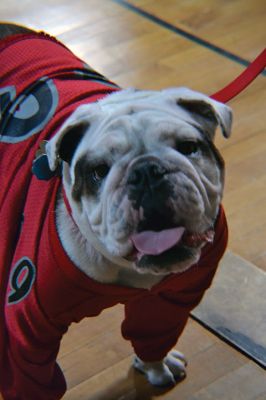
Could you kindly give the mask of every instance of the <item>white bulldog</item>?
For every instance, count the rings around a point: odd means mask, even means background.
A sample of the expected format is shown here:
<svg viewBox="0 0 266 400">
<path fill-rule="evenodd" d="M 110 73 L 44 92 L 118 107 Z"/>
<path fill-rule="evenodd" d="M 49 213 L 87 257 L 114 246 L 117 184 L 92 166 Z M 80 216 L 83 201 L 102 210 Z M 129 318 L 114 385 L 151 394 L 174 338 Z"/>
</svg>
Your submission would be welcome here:
<svg viewBox="0 0 266 400">
<path fill-rule="evenodd" d="M 230 108 L 204 95 L 185 88 L 154 91 L 121 90 L 96 103 L 79 106 L 59 131 L 48 143 L 46 149 L 50 168 L 53 172 L 62 164 L 63 185 L 66 199 L 59 197 L 56 211 L 58 230 L 61 242 L 70 259 L 89 277 L 103 283 L 150 289 L 170 274 L 176 274 L 186 271 L 200 259 L 202 247 L 213 240 L 215 223 L 222 197 L 224 181 L 224 168 L 223 161 L 213 142 L 216 128 L 219 124 L 225 138 L 230 136 L 232 117 Z M 145 373 L 152 385 L 166 385 L 174 383 L 176 378 L 185 375 L 185 358 L 175 350 L 161 361 L 146 363 L 136 356 L 134 367 Z"/>
</svg>

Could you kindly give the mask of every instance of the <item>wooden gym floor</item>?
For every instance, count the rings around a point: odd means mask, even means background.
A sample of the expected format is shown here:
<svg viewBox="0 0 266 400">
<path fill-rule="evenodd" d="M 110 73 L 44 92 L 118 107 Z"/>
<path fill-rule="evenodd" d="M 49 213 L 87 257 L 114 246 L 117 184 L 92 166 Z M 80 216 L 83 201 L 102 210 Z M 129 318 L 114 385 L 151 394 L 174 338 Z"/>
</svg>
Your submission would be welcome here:
<svg viewBox="0 0 266 400">
<path fill-rule="evenodd" d="M 0 1 L 0 20 L 13 21 L 55 35 L 90 65 L 123 87 L 132 87 L 158 89 L 170 86 L 186 86 L 211 94 L 223 87 L 241 72 L 246 64 L 252 60 L 265 46 L 265 31 L 266 3 L 262 0 L 233 0 L 229 1 L 209 0 L 103 0 L 24 0 Z M 142 376 L 131 369 L 132 349 L 120 336 L 119 328 L 123 315 L 122 307 L 115 307 L 96 318 L 85 320 L 79 324 L 71 327 L 62 344 L 59 360 L 67 379 L 69 389 L 64 400 L 107 400 L 157 399 L 204 400 L 266 400 L 265 373 L 262 368 L 191 319 L 177 347 L 189 358 L 188 377 L 173 389 L 168 391 L 155 390 L 148 385 Z M 227 141 L 218 134 L 216 142 L 225 159 L 227 168 L 224 204 L 226 209 L 230 231 L 229 249 L 266 272 L 266 195 L 265 76 L 260 75 L 252 85 L 230 103 L 234 113 L 234 127 L 232 137 Z"/>
</svg>

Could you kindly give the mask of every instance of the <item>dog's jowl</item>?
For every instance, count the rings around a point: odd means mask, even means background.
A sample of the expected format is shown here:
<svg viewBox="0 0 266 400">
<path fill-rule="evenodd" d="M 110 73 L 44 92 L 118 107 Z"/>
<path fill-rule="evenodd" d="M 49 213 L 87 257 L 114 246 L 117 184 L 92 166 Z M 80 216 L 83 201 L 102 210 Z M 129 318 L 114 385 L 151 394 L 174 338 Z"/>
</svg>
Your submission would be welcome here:
<svg viewBox="0 0 266 400">
<path fill-rule="evenodd" d="M 134 367 L 145 374 L 152 385 L 170 385 L 185 375 L 185 357 L 173 349 L 185 326 L 190 312 L 200 301 L 205 291 L 210 285 L 227 243 L 227 224 L 221 202 L 223 193 L 224 169 L 223 161 L 213 142 L 217 127 L 227 138 L 230 134 L 232 116 L 228 107 L 201 94 L 185 88 L 176 88 L 159 91 L 122 90 L 86 65 L 55 39 L 45 34 L 10 25 L 1 25 L 0 60 L 1 65 L 0 102 L 1 119 L 0 124 L 0 225 L 1 235 L 0 258 L 0 390 L 5 400 L 61 399 L 66 389 L 65 379 L 56 361 L 61 339 L 71 323 L 98 314 L 104 309 L 119 303 L 125 304 L 125 316 L 121 330 L 124 338 L 131 341 L 135 354 Z"/>
</svg>

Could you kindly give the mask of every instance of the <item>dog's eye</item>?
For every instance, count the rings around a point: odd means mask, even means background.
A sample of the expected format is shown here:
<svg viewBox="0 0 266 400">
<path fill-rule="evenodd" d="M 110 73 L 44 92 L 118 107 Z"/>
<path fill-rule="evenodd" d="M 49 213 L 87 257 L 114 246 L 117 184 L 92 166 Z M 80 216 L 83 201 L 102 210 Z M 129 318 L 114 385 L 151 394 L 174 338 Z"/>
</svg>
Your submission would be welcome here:
<svg viewBox="0 0 266 400">
<path fill-rule="evenodd" d="M 107 176 L 108 172 L 109 172 L 110 168 L 107 164 L 101 164 L 99 165 L 93 169 L 92 173 L 92 177 L 94 181 L 98 183 Z"/>
<path fill-rule="evenodd" d="M 176 150 L 182 154 L 185 155 L 190 155 L 196 153 L 199 149 L 199 145 L 197 142 L 193 141 L 184 141 L 182 142 L 178 142 L 176 146 Z"/>
</svg>

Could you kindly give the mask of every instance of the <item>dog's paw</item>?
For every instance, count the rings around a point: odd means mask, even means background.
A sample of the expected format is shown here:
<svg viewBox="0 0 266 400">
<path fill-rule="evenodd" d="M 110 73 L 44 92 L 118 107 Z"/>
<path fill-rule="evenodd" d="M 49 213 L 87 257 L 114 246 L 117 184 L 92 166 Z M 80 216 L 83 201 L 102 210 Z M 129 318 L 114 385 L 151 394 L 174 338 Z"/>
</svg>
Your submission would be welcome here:
<svg viewBox="0 0 266 400">
<path fill-rule="evenodd" d="M 186 368 L 187 362 L 183 354 L 173 349 L 162 361 L 154 362 L 143 362 L 140 358 L 136 356 L 134 360 L 134 367 L 139 371 L 145 374 L 148 380 L 152 385 L 157 386 L 171 386 L 176 384 L 176 380 L 180 380 L 185 378 L 186 374 Z"/>
</svg>

